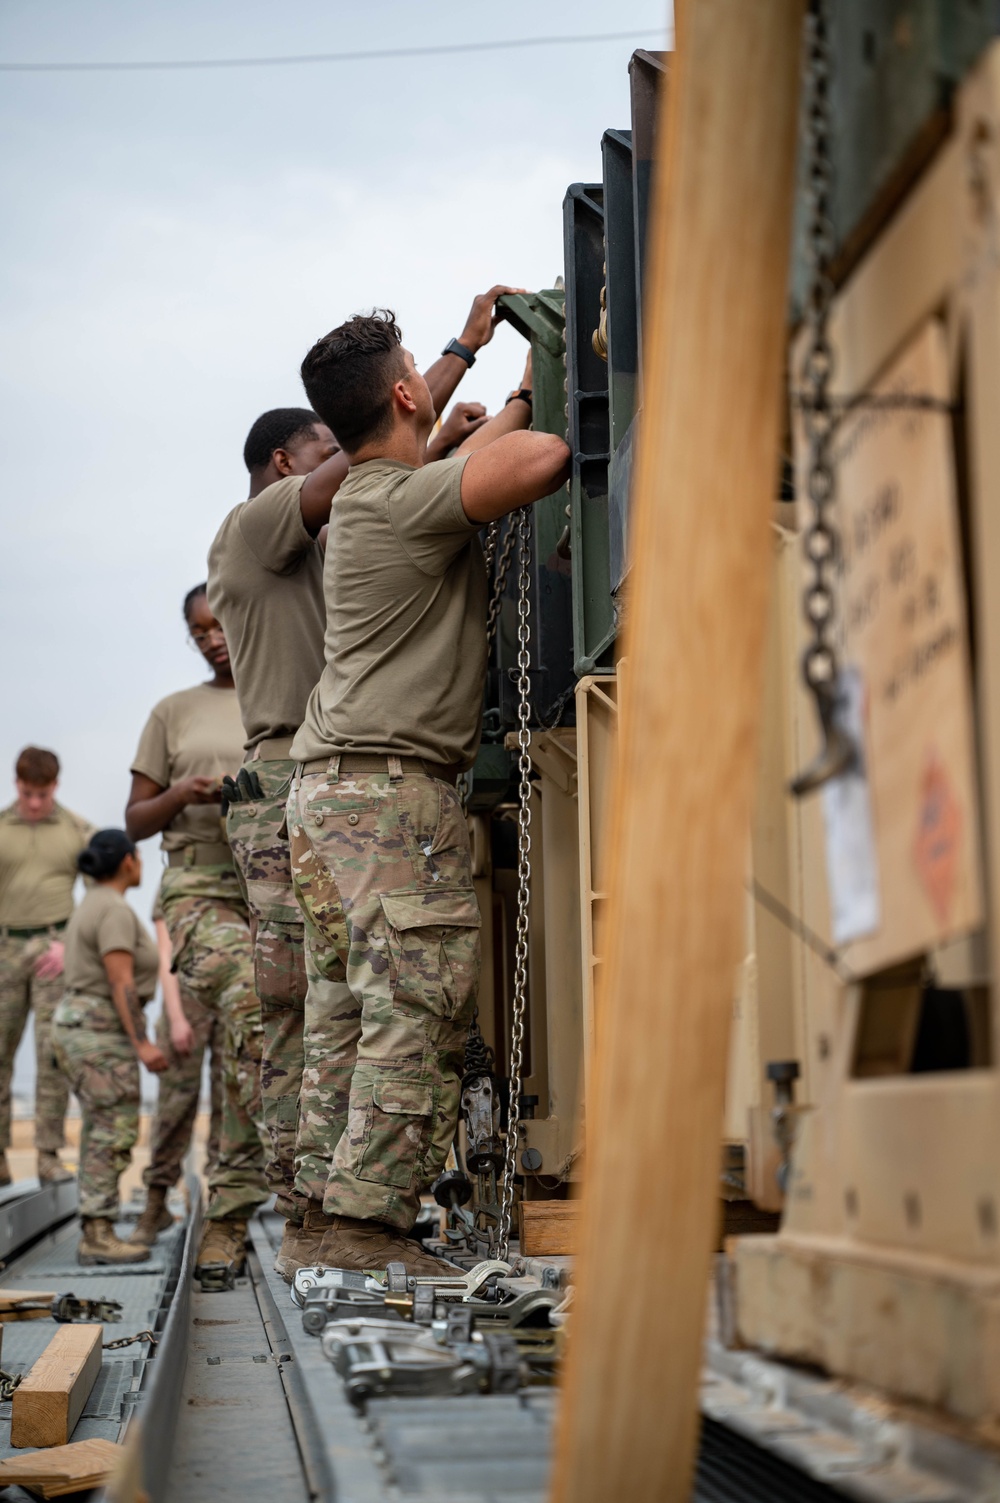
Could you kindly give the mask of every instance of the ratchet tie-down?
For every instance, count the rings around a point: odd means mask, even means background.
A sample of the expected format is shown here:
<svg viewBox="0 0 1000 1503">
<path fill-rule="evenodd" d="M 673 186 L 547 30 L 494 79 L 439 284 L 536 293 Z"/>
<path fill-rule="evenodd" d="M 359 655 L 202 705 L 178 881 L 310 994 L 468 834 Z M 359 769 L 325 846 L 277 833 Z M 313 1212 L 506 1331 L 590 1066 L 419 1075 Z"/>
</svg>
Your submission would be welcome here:
<svg viewBox="0 0 1000 1503">
<path fill-rule="evenodd" d="M 442 1272 L 441 1276 L 417 1277 L 407 1274 L 403 1263 L 390 1263 L 384 1276 L 325 1268 L 303 1268 L 295 1274 L 290 1298 L 302 1310 L 303 1329 L 321 1338 L 323 1351 L 343 1379 L 348 1397 L 358 1405 L 373 1397 L 517 1392 L 523 1385 L 553 1382 L 569 1300 L 564 1291 L 543 1287 L 517 1288 L 510 1265 L 501 1260 L 486 1260 L 465 1273 Z"/>
</svg>

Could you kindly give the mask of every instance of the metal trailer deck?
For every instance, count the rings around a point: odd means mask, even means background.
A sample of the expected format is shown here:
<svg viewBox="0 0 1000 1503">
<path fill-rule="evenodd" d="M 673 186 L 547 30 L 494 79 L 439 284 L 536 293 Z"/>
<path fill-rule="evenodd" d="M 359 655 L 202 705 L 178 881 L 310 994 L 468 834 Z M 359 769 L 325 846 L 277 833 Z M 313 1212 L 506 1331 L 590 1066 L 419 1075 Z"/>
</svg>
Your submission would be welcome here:
<svg viewBox="0 0 1000 1503">
<path fill-rule="evenodd" d="M 80 1268 L 76 1261 L 75 1185 L 41 1188 L 31 1181 L 0 1194 L 0 1286 L 113 1298 L 123 1304 L 121 1323 L 104 1325 L 106 1342 L 150 1327 L 159 1337 L 155 1351 L 145 1344 L 105 1352 L 102 1370 L 73 1436 L 124 1440 L 133 1453 L 135 1486 L 108 1490 L 106 1503 L 134 1503 L 140 1485 L 153 1503 L 225 1503 L 255 1499 L 332 1503 L 545 1503 L 557 1393 L 535 1386 L 510 1395 L 376 1399 L 357 1410 L 272 1266 L 282 1222 L 266 1212 L 253 1220 L 246 1274 L 231 1292 L 205 1294 L 190 1277 L 201 1224 L 195 1182 L 189 1188 L 196 1212 L 158 1240 L 149 1263 L 126 1268 Z M 983 1503 L 998 1496 L 1000 1465 L 979 1451 L 918 1427 L 875 1422 L 871 1410 L 825 1380 L 710 1345 L 703 1392 L 703 1425 L 694 1503 L 832 1503 L 845 1497 L 876 1503 Z M 54 1333 L 52 1321 L 4 1324 L 2 1366 L 10 1373 L 26 1372 Z M 10 1455 L 10 1403 L 0 1405 L 0 1455 Z M 27 1503 L 30 1494 L 10 1488 L 4 1496 Z"/>
</svg>

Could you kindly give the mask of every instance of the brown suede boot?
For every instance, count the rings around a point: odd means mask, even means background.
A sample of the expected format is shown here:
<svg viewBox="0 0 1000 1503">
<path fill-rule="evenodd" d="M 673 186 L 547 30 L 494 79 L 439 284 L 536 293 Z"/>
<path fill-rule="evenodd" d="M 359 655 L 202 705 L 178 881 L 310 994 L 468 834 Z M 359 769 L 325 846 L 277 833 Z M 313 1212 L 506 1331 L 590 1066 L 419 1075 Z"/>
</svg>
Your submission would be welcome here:
<svg viewBox="0 0 1000 1503">
<path fill-rule="evenodd" d="M 6 1150 L 0 1154 L 0 1188 L 6 1187 L 12 1185 L 12 1179 L 6 1157 Z"/>
<path fill-rule="evenodd" d="M 131 1264 L 147 1260 L 150 1255 L 148 1248 L 129 1242 L 122 1241 L 115 1235 L 113 1222 L 107 1218 L 81 1218 L 81 1239 L 76 1260 L 82 1265 Z"/>
<path fill-rule="evenodd" d="M 233 1218 L 206 1221 L 193 1274 L 201 1283 L 203 1290 L 216 1291 L 232 1288 L 245 1263 L 247 1220 Z"/>
<path fill-rule="evenodd" d="M 38 1151 L 37 1156 L 37 1176 L 41 1184 L 55 1184 L 69 1182 L 75 1178 L 72 1172 L 63 1166 L 57 1152 L 45 1151 Z"/>
<path fill-rule="evenodd" d="M 333 1219 L 322 1211 L 321 1207 L 311 1205 L 306 1211 L 301 1224 L 286 1221 L 281 1244 L 275 1258 L 274 1269 L 285 1282 L 292 1283 L 295 1274 L 300 1268 L 316 1266 L 320 1262 L 319 1251 L 323 1238 Z"/>
<path fill-rule="evenodd" d="M 342 1270 L 381 1271 L 392 1261 L 402 1262 L 410 1275 L 445 1275 L 453 1265 L 427 1253 L 419 1242 L 379 1222 L 337 1215 L 329 1218 L 329 1227 L 322 1240 L 316 1261 L 325 1266 Z"/>
<path fill-rule="evenodd" d="M 173 1227 L 174 1219 L 166 1205 L 167 1187 L 154 1185 L 149 1187 L 145 1207 L 129 1240 L 148 1247 L 154 1244 L 159 1233 Z"/>
</svg>

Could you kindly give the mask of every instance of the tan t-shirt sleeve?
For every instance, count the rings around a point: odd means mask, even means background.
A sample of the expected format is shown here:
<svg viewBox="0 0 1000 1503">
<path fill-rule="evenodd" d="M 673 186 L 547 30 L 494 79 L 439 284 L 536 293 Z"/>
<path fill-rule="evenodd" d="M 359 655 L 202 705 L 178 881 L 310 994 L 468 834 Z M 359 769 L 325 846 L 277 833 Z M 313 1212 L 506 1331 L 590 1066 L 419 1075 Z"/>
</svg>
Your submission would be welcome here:
<svg viewBox="0 0 1000 1503">
<path fill-rule="evenodd" d="M 390 521 L 399 543 L 420 570 L 429 575 L 442 575 L 480 525 L 467 517 L 461 504 L 461 477 L 468 456 L 460 456 L 423 466 L 409 475 L 391 492 L 388 503 Z"/>
<path fill-rule="evenodd" d="M 96 935 L 98 952 L 102 957 L 113 951 L 124 951 L 134 954 L 136 950 L 136 926 L 131 912 L 126 906 L 115 904 L 102 914 L 97 924 Z"/>
<path fill-rule="evenodd" d="M 162 788 L 169 788 L 171 780 L 171 761 L 168 745 L 167 725 L 160 714 L 154 710 L 150 716 L 141 735 L 137 751 L 131 765 L 131 771 L 148 777 Z"/>
<path fill-rule="evenodd" d="M 279 575 L 293 573 L 300 565 L 304 554 L 315 545 L 315 539 L 307 530 L 302 520 L 300 498 L 305 476 L 285 477 L 245 503 L 239 514 L 239 529 L 246 546 L 263 567 Z"/>
</svg>

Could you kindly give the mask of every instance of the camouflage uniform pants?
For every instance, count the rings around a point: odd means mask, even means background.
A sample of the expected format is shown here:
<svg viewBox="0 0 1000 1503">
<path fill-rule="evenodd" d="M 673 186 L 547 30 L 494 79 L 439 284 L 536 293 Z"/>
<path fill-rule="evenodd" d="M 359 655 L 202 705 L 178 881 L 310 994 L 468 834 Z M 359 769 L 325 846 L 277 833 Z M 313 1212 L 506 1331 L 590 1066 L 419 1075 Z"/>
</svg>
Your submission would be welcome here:
<svg viewBox="0 0 1000 1503">
<path fill-rule="evenodd" d="M 161 882 L 160 899 L 171 942 L 182 1001 L 189 1017 L 197 1016 L 199 1009 L 213 1017 L 213 1034 L 221 1044 L 221 1104 L 215 1115 L 218 1151 L 208 1173 L 208 1220 L 247 1217 L 269 1197 L 264 1175 L 265 1139 L 261 1114 L 259 1073 L 262 1044 L 259 1004 L 253 986 L 253 968 L 248 914 L 233 867 L 168 867 Z M 154 1143 L 161 1139 L 158 1121 L 152 1133 Z"/>
<path fill-rule="evenodd" d="M 292 886 L 292 862 L 286 828 L 286 808 L 295 762 L 259 759 L 251 763 L 263 789 L 262 801 L 231 805 L 225 827 L 247 892 L 254 943 L 254 972 L 265 1039 L 260 1077 L 260 1094 L 271 1143 L 267 1182 L 277 1197 L 276 1209 L 293 1222 L 301 1222 L 310 1198 L 322 1201 L 333 1150 L 320 1135 L 322 1158 L 301 1142 L 302 1122 L 319 1120 L 325 1128 L 326 1054 L 323 1025 L 334 1010 L 338 984 L 316 970 L 305 952 L 305 929 Z M 304 1074 L 304 1030 L 311 1030 L 313 1057 Z M 340 991 L 346 993 L 346 985 L 340 976 Z M 302 1172 L 304 1153 L 309 1163 Z"/>
<path fill-rule="evenodd" d="M 155 1117 L 151 1133 L 151 1158 L 143 1176 L 145 1185 L 169 1189 L 179 1181 L 192 1136 L 200 1098 L 204 1055 L 208 1048 L 211 1109 L 205 1168 L 206 1181 L 212 1183 L 219 1171 L 219 1133 L 223 1108 L 222 1085 L 222 1064 L 225 1048 L 225 1028 L 219 1015 L 208 1010 L 191 996 L 183 1001 L 185 1014 L 194 1032 L 194 1046 L 187 1056 L 178 1054 L 171 1043 L 169 1021 L 165 1011 L 161 1012 L 156 1031 L 156 1042 L 170 1062 L 168 1071 L 158 1077 L 158 1093 Z"/>
<path fill-rule="evenodd" d="M 79 1209 L 81 1217 L 117 1219 L 119 1206 L 118 1187 L 120 1176 L 128 1166 L 139 1128 L 140 1076 L 138 1059 L 110 999 L 66 993 L 56 1010 L 51 1037 L 58 1064 L 80 1102 L 82 1116 L 78 1175 Z"/>
<path fill-rule="evenodd" d="M 333 1148 L 324 1204 L 327 1212 L 381 1221 L 407 1231 L 416 1219 L 421 1194 L 443 1168 L 456 1126 L 464 1047 L 478 982 L 480 917 L 472 880 L 468 830 L 456 793 L 447 783 L 427 776 L 374 773 L 340 775 L 340 758 L 333 757 L 326 771 L 302 773 L 289 796 L 288 816 L 296 894 L 305 915 L 309 945 L 328 976 L 339 959 L 350 998 L 327 1023 L 326 1042 L 337 1068 L 330 1068 L 322 1129 Z"/>
<path fill-rule="evenodd" d="M 34 1010 L 36 1066 L 35 1113 L 35 1146 L 41 1152 L 56 1152 L 64 1144 L 64 1120 L 68 1099 L 68 1085 L 53 1057 L 51 1033 L 53 1015 L 65 989 L 63 976 L 45 982 L 36 975 L 33 967 L 50 946 L 50 934 L 21 938 L 4 936 L 0 930 L 0 1152 L 10 1146 L 11 1082 L 15 1054 L 26 1024 L 29 1008 Z M 62 939 L 62 933 L 53 930 L 53 936 Z"/>
</svg>

